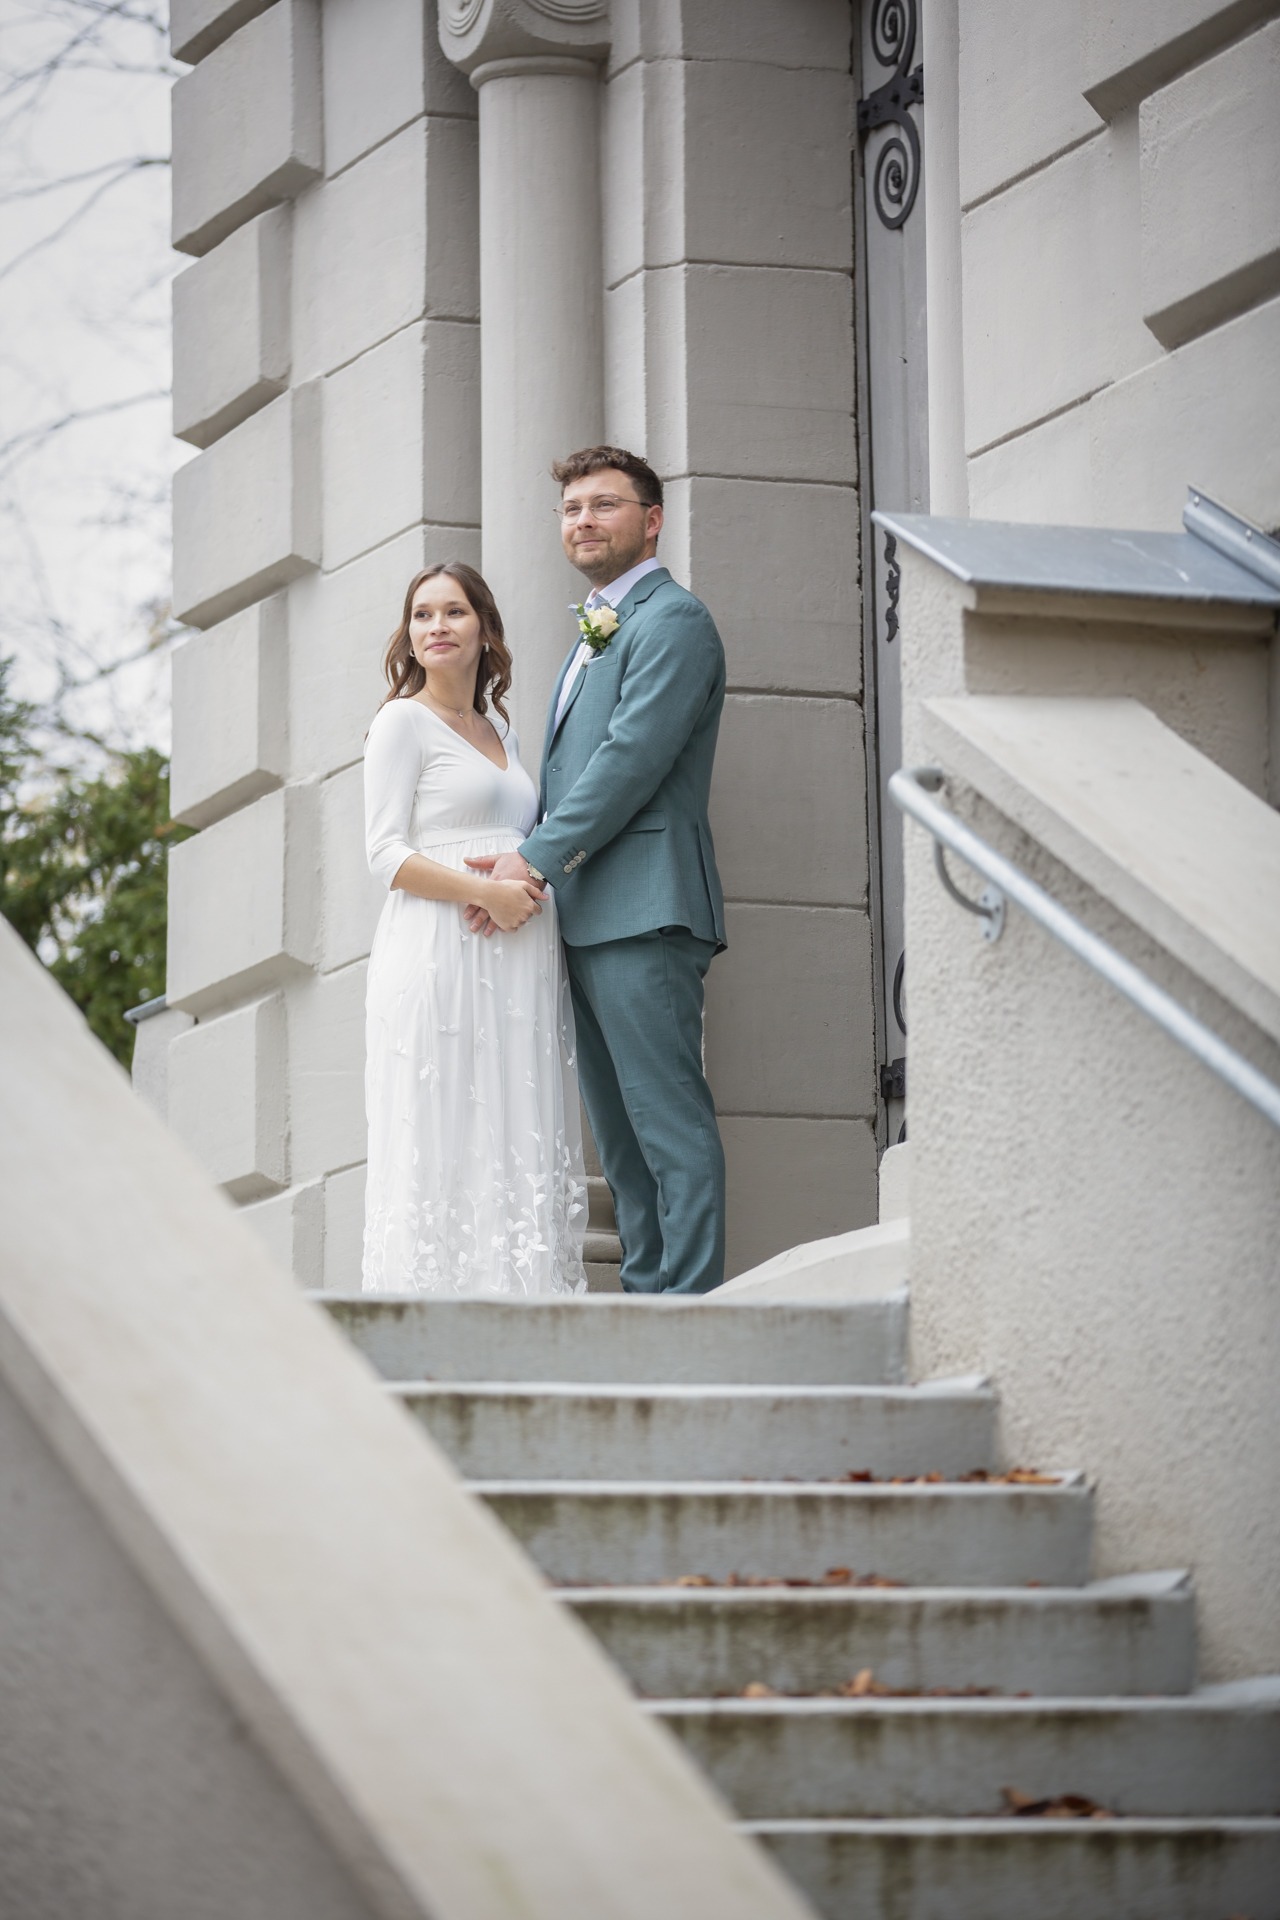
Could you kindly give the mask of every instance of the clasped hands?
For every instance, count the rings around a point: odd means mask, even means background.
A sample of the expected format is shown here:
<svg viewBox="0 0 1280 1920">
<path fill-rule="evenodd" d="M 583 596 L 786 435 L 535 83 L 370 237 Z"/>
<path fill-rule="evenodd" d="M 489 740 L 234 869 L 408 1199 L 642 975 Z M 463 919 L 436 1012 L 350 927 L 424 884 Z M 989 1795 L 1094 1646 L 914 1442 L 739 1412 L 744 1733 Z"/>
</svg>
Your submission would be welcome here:
<svg viewBox="0 0 1280 1920">
<path fill-rule="evenodd" d="M 502 854 L 467 857 L 465 863 L 468 868 L 487 876 L 480 900 L 464 907 L 463 918 L 470 931 L 490 938 L 495 931 L 516 931 L 533 915 L 541 912 L 541 902 L 547 898 L 547 892 L 531 879 L 528 864 L 519 853 L 510 852 Z"/>
</svg>

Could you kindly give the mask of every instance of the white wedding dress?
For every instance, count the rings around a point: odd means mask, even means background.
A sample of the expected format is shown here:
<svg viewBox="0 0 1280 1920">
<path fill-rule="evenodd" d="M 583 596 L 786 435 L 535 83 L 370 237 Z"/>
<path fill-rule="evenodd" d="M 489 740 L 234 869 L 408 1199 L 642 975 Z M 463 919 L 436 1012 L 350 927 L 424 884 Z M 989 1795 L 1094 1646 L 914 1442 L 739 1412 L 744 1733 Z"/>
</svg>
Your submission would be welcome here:
<svg viewBox="0 0 1280 1920">
<path fill-rule="evenodd" d="M 392 890 L 381 912 L 368 972 L 366 1098 L 369 1137 L 363 1269 L 364 1291 L 451 1297 L 538 1297 L 582 1291 L 586 1203 L 569 993 L 553 899 L 518 932 L 477 937 L 464 924 L 461 907 Z M 388 888 L 404 859 L 414 851 L 461 871 L 466 856 L 510 851 L 524 838 L 537 817 L 537 790 L 521 764 L 515 732 L 505 731 L 506 768 L 501 770 L 420 701 L 401 697 L 378 710 L 365 751 L 366 839 L 370 867 Z"/>
</svg>

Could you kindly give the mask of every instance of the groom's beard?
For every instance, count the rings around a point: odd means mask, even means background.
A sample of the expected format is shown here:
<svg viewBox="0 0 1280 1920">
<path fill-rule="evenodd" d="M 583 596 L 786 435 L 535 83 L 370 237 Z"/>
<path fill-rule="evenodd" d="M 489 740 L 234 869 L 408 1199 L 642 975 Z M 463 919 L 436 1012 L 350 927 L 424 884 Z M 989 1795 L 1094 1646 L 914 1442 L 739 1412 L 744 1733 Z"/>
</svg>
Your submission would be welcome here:
<svg viewBox="0 0 1280 1920">
<path fill-rule="evenodd" d="M 606 586 L 639 563 L 649 543 L 642 530 L 639 536 L 628 539 L 623 533 L 613 534 L 604 529 L 596 529 L 593 537 L 601 543 L 590 548 L 588 552 L 580 555 L 576 545 L 572 546 L 569 555 L 570 561 L 596 587 Z"/>
</svg>

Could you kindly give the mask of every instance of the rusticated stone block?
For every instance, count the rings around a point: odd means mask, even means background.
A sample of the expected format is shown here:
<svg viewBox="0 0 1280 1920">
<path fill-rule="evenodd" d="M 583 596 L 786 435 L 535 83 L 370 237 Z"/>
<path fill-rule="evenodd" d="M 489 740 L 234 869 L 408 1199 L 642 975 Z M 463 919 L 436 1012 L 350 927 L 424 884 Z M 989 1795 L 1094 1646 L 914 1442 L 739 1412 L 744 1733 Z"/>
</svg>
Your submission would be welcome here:
<svg viewBox="0 0 1280 1920">
<path fill-rule="evenodd" d="M 1172 347 L 1280 289 L 1280 21 L 1274 21 L 1143 101 L 1140 112 L 1142 195 L 1142 302 L 1145 321 L 1164 346 Z"/>
<path fill-rule="evenodd" d="M 307 574 L 290 587 L 290 748 L 292 769 L 299 778 L 326 775 L 361 758 L 367 728 L 388 687 L 380 668 L 387 641 L 398 624 L 409 580 L 426 564 L 453 558 L 479 565 L 479 530 L 417 526 L 333 572 Z"/>
<path fill-rule="evenodd" d="M 314 383 L 291 390 L 256 413 L 174 475 L 174 608 L 178 617 L 195 626 L 209 626 L 288 583 L 320 560 L 320 397 Z"/>
<path fill-rule="evenodd" d="M 258 1235 L 279 1265 L 292 1274 L 300 1286 L 314 1290 L 323 1284 L 324 1198 L 322 1181 L 313 1181 L 246 1206 L 242 1216 Z"/>
<path fill-rule="evenodd" d="M 479 523 L 479 327 L 471 324 L 433 321 L 406 328 L 324 381 L 324 551 L 329 568 L 337 567 L 420 521 L 473 526 Z"/>
<path fill-rule="evenodd" d="M 194 63 L 201 60 L 217 46 L 249 21 L 266 10 L 272 0 L 170 0 L 170 40 L 173 56 L 181 61 Z"/>
<path fill-rule="evenodd" d="M 202 449 L 285 390 L 290 376 L 290 211 L 277 207 L 235 232 L 204 258 L 175 277 L 172 290 L 174 343 L 173 410 L 175 435 Z"/>
<path fill-rule="evenodd" d="M 960 121 L 960 201 L 967 207 L 1100 129 L 1099 115 L 1079 93 L 1080 38 L 1079 3 L 1028 7 L 1017 0 L 968 0 L 959 10 L 960 67 L 958 93 Z"/>
<path fill-rule="evenodd" d="M 1213 497 L 1226 499 L 1262 527 L 1280 526 L 1280 386 L 1264 374 L 1280 362 L 1280 298 L 1241 315 L 1100 392 L 1091 401 L 998 446 L 969 465 L 972 513 L 984 518 L 1179 530 L 1188 474 Z"/>
<path fill-rule="evenodd" d="M 612 34 L 610 65 L 616 69 L 637 59 L 756 60 L 780 67 L 848 69 L 850 30 L 847 10 L 829 0 L 790 0 L 782 7 L 774 0 L 738 0 L 729 8 L 720 0 L 612 0 L 610 19 Z"/>
<path fill-rule="evenodd" d="M 211 1178 L 239 1200 L 254 1198 L 284 1186 L 288 1173 L 286 1105 L 286 1024 L 283 996 L 278 993 L 197 1025 L 171 1043 L 168 1123 L 199 1159 Z"/>
<path fill-rule="evenodd" d="M 1101 115 L 1113 117 L 1275 11 L 1274 0 L 1144 0 L 1142 5 L 1118 5 L 1115 0 L 1081 0 L 1081 91 Z"/>
<path fill-rule="evenodd" d="M 172 1041 L 194 1024 L 191 1016 L 167 1005 L 162 1009 L 137 1022 L 131 1066 L 133 1091 L 164 1121 L 168 1114 L 169 1054 Z"/>
<path fill-rule="evenodd" d="M 300 983 L 290 997 L 290 1073 L 291 1153 L 295 1179 L 337 1172 L 363 1161 L 368 1151 L 364 1098 L 365 1044 L 365 964 L 361 962 L 331 974 L 318 974 Z"/>
<path fill-rule="evenodd" d="M 724 266 L 681 266 L 647 273 L 647 410 L 651 424 L 648 455 L 661 472 L 706 472 L 747 477 L 852 483 L 856 469 L 853 418 L 852 289 L 847 273 Z"/>
<path fill-rule="evenodd" d="M 254 605 L 208 633 L 194 637 L 175 650 L 172 662 L 173 748 L 170 807 L 175 820 L 201 828 L 279 785 L 287 775 L 287 602 L 282 594 Z"/>
<path fill-rule="evenodd" d="M 876 1144 L 871 1123 L 863 1119 L 823 1119 L 725 1116 L 719 1123 L 726 1155 L 728 1233 L 725 1276 L 734 1277 L 788 1249 L 873 1223 L 877 1210 Z"/>
<path fill-rule="evenodd" d="M 361 1278 L 367 1166 L 360 1164 L 328 1177 L 324 1183 L 324 1238 L 323 1285 L 326 1290 L 344 1293 L 360 1291 Z"/>
<path fill-rule="evenodd" d="M 182 252 L 202 255 L 249 218 L 293 196 L 322 169 L 319 0 L 277 0 L 209 54 L 198 67 L 175 83 L 173 94 L 173 245 Z"/>
<path fill-rule="evenodd" d="M 370 873 L 365 852 L 363 805 L 363 766 L 359 762 L 325 781 L 320 788 L 320 835 L 323 893 L 320 965 L 327 972 L 369 954 L 376 925 L 387 896 L 385 887 Z"/>
<path fill-rule="evenodd" d="M 341 174 L 304 193 L 295 208 L 295 377 L 331 372 L 430 312 L 453 318 L 478 319 L 478 172 L 475 122 L 461 119 L 418 120 Z"/>
<path fill-rule="evenodd" d="M 368 0 L 324 0 L 324 104 L 326 172 L 332 176 L 423 113 L 476 118 L 477 98 L 466 76 L 446 58 L 438 41 L 435 0 L 379 0 L 375 31 L 371 31 Z"/>
<path fill-rule="evenodd" d="M 720 1112 L 745 1115 L 870 1116 L 875 1111 L 875 1059 L 870 928 L 867 913 L 851 909 L 731 904 L 726 911 L 729 950 L 714 963 L 707 981 L 706 1053 L 709 1080 Z M 768 1045 L 744 1045 L 743 1035 L 768 1034 Z"/>
<path fill-rule="evenodd" d="M 689 484 L 688 585 L 709 604 L 724 639 L 731 687 L 859 696 L 862 688 L 859 500 L 853 488 L 745 481 L 695 476 Z M 786 555 L 786 565 L 761 567 L 756 560 L 763 553 Z"/>
<path fill-rule="evenodd" d="M 1098 525 L 1177 528 L 1189 479 L 1268 529 L 1280 525 L 1280 381 L 1267 377 L 1280 363 L 1280 297 L 1250 311 L 1184 346 L 1096 397 L 1090 406 L 1095 514 Z"/>
<path fill-rule="evenodd" d="M 734 899 L 836 906 L 863 906 L 867 896 L 867 799 L 862 708 L 851 700 L 825 700 L 731 694 L 725 704 L 718 748 L 711 813 L 719 870 L 727 894 Z"/>
<path fill-rule="evenodd" d="M 963 274 L 965 429 L 968 448 L 975 453 L 1085 397 L 1152 359 L 1153 347 L 1140 318 L 1138 220 L 1128 177 L 1135 157 L 1119 137 L 1105 131 L 970 212 L 963 220 Z"/>
<path fill-rule="evenodd" d="M 313 963 L 317 939 L 318 895 L 314 793 L 301 786 L 270 793 L 173 849 L 170 857 L 167 993 L 170 1003 L 199 1014 L 295 976 Z"/>
</svg>

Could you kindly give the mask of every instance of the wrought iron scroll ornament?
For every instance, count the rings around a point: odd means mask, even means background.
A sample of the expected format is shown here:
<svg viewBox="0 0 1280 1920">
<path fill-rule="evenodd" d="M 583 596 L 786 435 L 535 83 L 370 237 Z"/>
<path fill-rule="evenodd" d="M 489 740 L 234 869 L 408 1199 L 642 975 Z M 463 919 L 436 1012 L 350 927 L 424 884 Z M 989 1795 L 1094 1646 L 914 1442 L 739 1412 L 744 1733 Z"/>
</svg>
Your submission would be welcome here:
<svg viewBox="0 0 1280 1920">
<path fill-rule="evenodd" d="M 886 605 L 885 612 L 886 643 L 890 644 L 896 639 L 899 629 L 899 617 L 897 612 L 900 590 L 901 569 L 896 559 L 896 537 L 886 533 L 884 556 L 886 569 L 885 590 Z"/>
<path fill-rule="evenodd" d="M 874 54 L 881 66 L 893 68 L 890 79 L 857 103 L 858 129 L 863 138 L 876 127 L 892 124 L 898 129 L 879 149 L 873 175 L 873 197 L 880 221 L 890 230 L 902 227 L 915 205 L 921 174 L 920 138 L 908 107 L 923 101 L 923 64 L 912 66 L 918 31 L 917 0 L 873 0 L 870 34 Z"/>
</svg>

